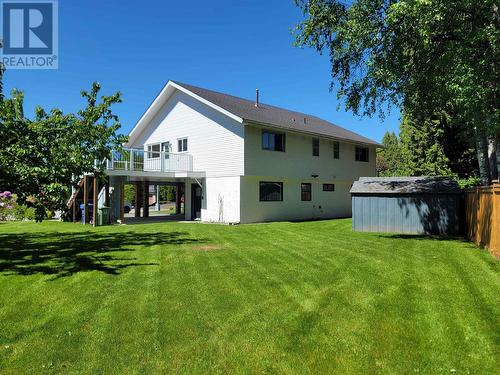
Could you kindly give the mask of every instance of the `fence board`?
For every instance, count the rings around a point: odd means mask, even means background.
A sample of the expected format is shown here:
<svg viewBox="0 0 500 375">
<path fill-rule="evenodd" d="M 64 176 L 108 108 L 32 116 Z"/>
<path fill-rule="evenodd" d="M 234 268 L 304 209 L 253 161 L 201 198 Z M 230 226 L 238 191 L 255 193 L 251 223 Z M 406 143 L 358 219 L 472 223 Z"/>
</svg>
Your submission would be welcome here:
<svg viewBox="0 0 500 375">
<path fill-rule="evenodd" d="M 486 187 L 480 187 L 467 190 L 465 196 L 465 203 L 467 234 L 469 239 L 479 245 L 486 248 L 497 257 L 500 257 L 500 184 L 493 184 L 492 186 Z"/>
</svg>

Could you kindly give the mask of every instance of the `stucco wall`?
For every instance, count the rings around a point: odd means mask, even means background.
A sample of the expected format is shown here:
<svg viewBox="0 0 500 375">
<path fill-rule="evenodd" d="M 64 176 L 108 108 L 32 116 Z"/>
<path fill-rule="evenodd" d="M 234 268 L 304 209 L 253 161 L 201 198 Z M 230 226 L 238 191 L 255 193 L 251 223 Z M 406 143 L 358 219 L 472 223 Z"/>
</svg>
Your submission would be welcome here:
<svg viewBox="0 0 500 375">
<path fill-rule="evenodd" d="M 341 217 L 349 217 L 351 214 L 350 189 L 352 182 L 344 180 L 296 179 L 290 179 L 276 178 L 270 179 L 266 177 L 252 176 L 252 177 L 241 177 L 241 212 L 240 217 L 242 223 L 273 221 L 302 220 L 319 219 Z M 283 182 L 283 201 L 267 202 L 263 202 L 259 201 L 259 181 L 266 181 Z M 311 183 L 312 192 L 311 201 L 301 201 L 301 196 L 300 185 L 304 182 Z M 335 192 L 323 191 L 323 183 L 335 183 Z"/>
<path fill-rule="evenodd" d="M 202 206 L 201 217 L 202 221 L 209 222 L 232 223 L 240 223 L 240 176 L 234 177 L 205 178 L 204 185 Z"/>
<path fill-rule="evenodd" d="M 262 150 L 261 142 L 262 126 L 245 125 L 245 176 L 276 176 L 286 178 L 309 178 L 314 174 L 325 180 L 337 179 L 356 180 L 362 176 L 376 176 L 376 161 L 375 147 L 370 147 L 369 162 L 363 162 L 355 161 L 355 145 L 340 141 L 340 159 L 333 159 L 333 140 L 319 137 L 320 141 L 320 156 L 312 156 L 312 136 L 296 133 L 286 132 L 286 152 Z"/>
</svg>

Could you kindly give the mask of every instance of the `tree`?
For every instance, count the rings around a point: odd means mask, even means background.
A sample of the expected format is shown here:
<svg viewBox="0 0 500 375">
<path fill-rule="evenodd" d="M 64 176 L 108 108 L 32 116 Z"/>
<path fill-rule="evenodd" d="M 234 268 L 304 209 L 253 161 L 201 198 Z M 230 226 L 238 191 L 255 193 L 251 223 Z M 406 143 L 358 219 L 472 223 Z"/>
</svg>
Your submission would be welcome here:
<svg viewBox="0 0 500 375">
<path fill-rule="evenodd" d="M 31 119 L 25 118 L 23 108 L 23 94 L 19 91 L 14 91 L 11 98 L 0 97 L 0 138 L 4 141 L 0 153 L 0 190 L 8 190 L 16 193 L 20 203 L 33 205 L 35 209 L 37 220 L 44 219 L 46 209 L 65 211 L 71 187 L 76 187 L 81 176 L 85 173 L 92 173 L 102 179 L 104 168 L 104 162 L 113 149 L 120 148 L 126 137 L 117 134 L 120 124 L 118 118 L 109 108 L 114 104 L 122 101 L 119 93 L 98 98 L 101 86 L 94 82 L 90 91 L 81 91 L 82 96 L 86 99 L 86 107 L 74 114 L 64 114 L 60 109 L 52 109 L 49 113 L 38 106 L 35 110 L 35 117 Z"/>
<path fill-rule="evenodd" d="M 396 176 L 401 175 L 401 152 L 399 140 L 397 136 L 394 132 L 386 132 L 382 140 L 382 144 L 386 147 L 377 150 L 377 171 L 378 175 L 383 177 Z"/>
<path fill-rule="evenodd" d="M 454 174 L 449 167 L 450 160 L 445 154 L 441 143 L 442 141 L 443 131 L 438 120 L 428 120 L 418 124 L 407 116 L 403 116 L 403 120 L 400 127 L 400 135 L 401 153 L 400 157 L 402 168 L 401 167 L 402 174 L 412 176 L 448 176 Z"/>
<path fill-rule="evenodd" d="M 161 186 L 160 187 L 160 201 L 165 202 L 171 202 L 175 200 L 175 186 L 163 185 Z"/>
<path fill-rule="evenodd" d="M 419 1 L 405 0 L 356 0 L 349 2 L 338 0 L 295 0 L 304 12 L 305 18 L 297 27 L 296 45 L 312 47 L 320 52 L 329 51 L 332 78 L 338 82 L 337 94 L 344 100 L 347 109 L 357 114 L 370 116 L 378 111 L 382 117 L 392 105 L 397 105 L 419 124 L 423 124 L 440 112 L 453 113 L 454 123 L 460 123 L 476 140 L 478 165 L 484 183 L 488 183 L 492 177 L 498 177 L 492 165 L 499 155 L 500 125 L 498 84 L 500 80 L 499 73 L 500 14 L 495 0 L 468 1 L 464 0 Z"/>
<path fill-rule="evenodd" d="M 125 184 L 124 187 L 124 199 L 125 203 L 131 204 L 135 205 L 135 197 L 136 185 L 134 184 Z"/>
</svg>

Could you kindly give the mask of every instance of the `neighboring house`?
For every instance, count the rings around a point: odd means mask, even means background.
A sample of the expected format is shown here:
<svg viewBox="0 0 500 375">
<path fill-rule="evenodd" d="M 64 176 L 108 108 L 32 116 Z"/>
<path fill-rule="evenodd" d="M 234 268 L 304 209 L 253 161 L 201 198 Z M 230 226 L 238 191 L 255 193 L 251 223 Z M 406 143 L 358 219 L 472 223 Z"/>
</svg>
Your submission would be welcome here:
<svg viewBox="0 0 500 375">
<path fill-rule="evenodd" d="M 184 192 L 185 220 L 199 219 L 208 222 L 243 223 L 285 220 L 302 220 L 351 216 L 350 186 L 361 176 L 376 176 L 376 148 L 381 144 L 313 116 L 283 109 L 258 102 L 258 92 L 256 102 L 172 81 L 169 81 L 132 130 L 124 152 L 116 152 L 108 163 L 114 219 L 120 217 L 120 185 L 126 182 L 176 182 Z"/>
<path fill-rule="evenodd" d="M 353 217 L 352 226 L 354 231 L 377 232 L 390 232 L 420 234 L 433 234 L 450 235 L 457 234 L 460 230 L 461 190 L 457 182 L 451 177 L 364 177 L 355 182 L 351 188 Z"/>
</svg>

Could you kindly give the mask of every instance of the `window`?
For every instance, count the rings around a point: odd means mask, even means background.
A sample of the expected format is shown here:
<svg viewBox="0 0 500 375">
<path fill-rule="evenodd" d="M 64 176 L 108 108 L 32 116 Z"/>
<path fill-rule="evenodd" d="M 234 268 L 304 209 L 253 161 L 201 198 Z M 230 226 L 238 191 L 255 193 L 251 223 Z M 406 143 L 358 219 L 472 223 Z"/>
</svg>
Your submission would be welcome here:
<svg viewBox="0 0 500 375">
<path fill-rule="evenodd" d="M 277 133 L 266 131 L 262 131 L 262 149 L 267 150 L 285 152 L 285 134 L 281 133 Z"/>
<path fill-rule="evenodd" d="M 355 160 L 358 161 L 368 162 L 369 160 L 369 149 L 366 147 L 364 147 L 356 146 L 355 153 Z"/>
<path fill-rule="evenodd" d="M 339 142 L 333 142 L 333 158 L 335 159 L 339 159 L 340 151 L 340 147 Z"/>
<path fill-rule="evenodd" d="M 311 201 L 311 183 L 301 183 L 301 201 Z"/>
<path fill-rule="evenodd" d="M 161 143 L 161 151 L 167 153 L 169 153 L 171 150 L 171 146 L 170 142 L 165 142 Z"/>
<path fill-rule="evenodd" d="M 160 145 L 159 143 L 157 144 L 152 144 L 147 146 L 147 156 L 149 159 L 154 158 L 159 158 L 160 156 Z"/>
<path fill-rule="evenodd" d="M 335 190 L 335 185 L 333 184 L 323 184 L 323 191 L 334 192 Z"/>
<path fill-rule="evenodd" d="M 186 138 L 181 138 L 183 139 L 178 139 L 178 152 L 187 152 L 188 150 L 188 139 Z"/>
<path fill-rule="evenodd" d="M 319 139 L 317 138 L 313 138 L 312 141 L 312 152 L 313 156 L 319 156 Z"/>
<path fill-rule="evenodd" d="M 259 201 L 283 201 L 283 182 L 260 182 L 259 191 Z"/>
</svg>

